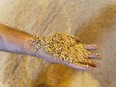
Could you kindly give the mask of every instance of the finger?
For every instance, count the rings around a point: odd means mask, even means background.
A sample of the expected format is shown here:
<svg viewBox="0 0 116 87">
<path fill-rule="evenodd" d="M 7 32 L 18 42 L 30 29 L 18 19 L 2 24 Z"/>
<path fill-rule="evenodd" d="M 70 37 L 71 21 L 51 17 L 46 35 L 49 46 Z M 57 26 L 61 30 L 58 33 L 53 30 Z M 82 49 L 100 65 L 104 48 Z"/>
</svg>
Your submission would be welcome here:
<svg viewBox="0 0 116 87">
<path fill-rule="evenodd" d="M 100 64 L 97 62 L 93 60 L 89 59 L 85 59 L 82 63 L 81 61 L 81 64 L 88 65 L 92 67 L 98 68 L 99 66 L 100 68 Z"/>
<path fill-rule="evenodd" d="M 56 61 L 60 61 L 56 63 L 62 64 L 68 66 L 77 70 L 92 70 L 94 68 L 89 65 L 84 63 L 80 63 L 77 61 L 71 61 L 66 59 L 64 60 L 58 60 Z"/>
<path fill-rule="evenodd" d="M 91 60 L 91 62 L 87 64 L 90 65 L 92 67 L 99 68 L 100 66 L 100 64 L 98 62 Z"/>
<path fill-rule="evenodd" d="M 80 42 L 80 39 L 76 36 L 75 38 L 77 42 Z"/>
<path fill-rule="evenodd" d="M 98 46 L 97 47 L 94 43 L 93 45 L 87 45 L 86 48 L 88 50 L 95 50 L 99 47 Z"/>
<path fill-rule="evenodd" d="M 85 70 L 83 71 L 88 70 L 93 70 L 93 68 L 91 66 L 82 64 L 76 63 L 72 63 L 70 64 L 69 65 L 69 66 L 75 69 L 80 70 Z"/>
<path fill-rule="evenodd" d="M 93 53 L 95 54 L 91 54 L 90 53 L 89 58 L 94 59 L 101 59 L 101 57 L 100 53 Z"/>
<path fill-rule="evenodd" d="M 75 42 L 80 42 L 80 40 L 77 36 L 73 37 L 75 36 L 70 36 L 75 40 L 77 41 Z"/>
</svg>

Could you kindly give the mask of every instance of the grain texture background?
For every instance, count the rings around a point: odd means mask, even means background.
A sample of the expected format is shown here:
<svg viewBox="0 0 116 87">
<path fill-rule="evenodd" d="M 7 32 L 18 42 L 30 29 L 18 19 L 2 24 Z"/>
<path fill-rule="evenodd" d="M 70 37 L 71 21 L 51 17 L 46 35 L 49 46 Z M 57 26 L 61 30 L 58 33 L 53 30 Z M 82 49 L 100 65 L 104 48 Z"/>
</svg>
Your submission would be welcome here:
<svg viewBox="0 0 116 87">
<path fill-rule="evenodd" d="M 14 28 L 25 31 L 31 34 L 36 35 L 40 35 L 44 36 L 57 32 L 65 32 L 79 37 L 83 42 L 87 44 L 94 43 L 98 44 L 100 47 L 99 51 L 103 54 L 103 59 L 104 60 L 100 61 L 101 65 L 101 68 L 94 70 L 91 72 L 84 72 L 76 70 L 73 69 L 62 65 L 54 64 L 50 64 L 45 61 L 38 58 L 23 55 L 11 54 L 3 52 L 0 52 L 0 87 L 116 87 L 116 82 L 115 84 L 116 78 L 116 67 L 115 69 L 116 61 L 116 0 L 0 0 L 0 22 Z"/>
</svg>

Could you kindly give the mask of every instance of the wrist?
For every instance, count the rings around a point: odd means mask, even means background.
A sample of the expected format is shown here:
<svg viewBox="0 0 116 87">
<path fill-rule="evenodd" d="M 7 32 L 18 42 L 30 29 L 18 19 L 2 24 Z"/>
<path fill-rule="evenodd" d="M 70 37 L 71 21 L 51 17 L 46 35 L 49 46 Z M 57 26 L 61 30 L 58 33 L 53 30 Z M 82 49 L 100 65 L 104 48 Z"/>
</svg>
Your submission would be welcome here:
<svg viewBox="0 0 116 87">
<path fill-rule="evenodd" d="M 38 51 L 41 45 L 40 37 L 41 38 L 40 36 L 35 36 L 31 35 L 30 37 L 25 38 L 24 47 L 23 46 L 25 53 L 25 54 L 33 56 L 36 56 L 37 55 L 37 51 Z"/>
</svg>

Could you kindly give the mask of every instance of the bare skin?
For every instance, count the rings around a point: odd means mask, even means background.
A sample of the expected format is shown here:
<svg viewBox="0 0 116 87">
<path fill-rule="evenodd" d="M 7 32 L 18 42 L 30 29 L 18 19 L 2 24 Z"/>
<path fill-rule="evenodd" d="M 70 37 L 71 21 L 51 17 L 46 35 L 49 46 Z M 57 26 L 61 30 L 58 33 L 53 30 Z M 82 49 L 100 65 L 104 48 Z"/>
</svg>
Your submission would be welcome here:
<svg viewBox="0 0 116 87">
<path fill-rule="evenodd" d="M 44 59 L 45 60 L 51 63 L 54 63 L 63 64 L 76 69 L 79 70 L 90 70 L 94 67 L 99 67 L 99 63 L 92 59 L 101 59 L 99 54 L 93 54 L 89 51 L 91 50 L 95 50 L 97 49 L 96 45 L 88 45 L 82 44 L 79 40 L 79 39 L 67 34 L 61 33 L 52 34 L 52 35 L 46 37 L 36 36 L 34 38 L 34 36 L 24 32 L 16 30 L 7 26 L 0 24 L 0 50 L 2 51 L 14 53 L 20 54 L 24 54 L 33 56 Z"/>
</svg>

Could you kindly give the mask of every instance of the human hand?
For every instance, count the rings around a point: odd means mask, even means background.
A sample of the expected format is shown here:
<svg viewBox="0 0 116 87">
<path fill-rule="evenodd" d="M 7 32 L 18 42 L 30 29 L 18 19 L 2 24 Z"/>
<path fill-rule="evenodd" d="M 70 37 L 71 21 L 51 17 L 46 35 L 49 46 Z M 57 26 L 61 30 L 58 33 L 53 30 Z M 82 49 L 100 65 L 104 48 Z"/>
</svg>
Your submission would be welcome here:
<svg viewBox="0 0 116 87">
<path fill-rule="evenodd" d="M 33 40 L 33 45 L 34 45 L 36 49 L 33 50 L 36 52 L 36 56 L 41 58 L 51 63 L 54 63 L 63 64 L 76 69 L 85 70 L 90 70 L 94 67 L 99 67 L 99 63 L 98 63 L 94 60 L 92 59 L 101 59 L 99 54 L 97 53 L 92 54 L 90 51 L 91 50 L 96 50 L 96 45 L 89 45 L 81 44 L 83 43 L 79 42 L 79 39 L 67 34 L 63 33 L 57 33 L 53 34 L 49 36 L 45 37 L 41 37 L 35 36 Z"/>
<path fill-rule="evenodd" d="M 16 30 L 4 25 L 0 24 L 0 50 L 7 52 L 23 54 L 35 56 L 43 59 L 49 62 L 54 63 L 63 64 L 71 67 L 77 69 L 85 70 L 89 70 L 92 67 L 98 67 L 99 65 L 98 63 L 93 60 L 94 59 L 100 59 L 99 54 L 93 54 L 88 50 L 96 49 L 96 46 L 88 46 L 79 42 L 79 39 L 67 34 L 63 33 L 56 33 L 46 37 L 41 37 L 37 36 L 33 37 L 33 35 L 31 35 L 25 32 Z"/>
</svg>

